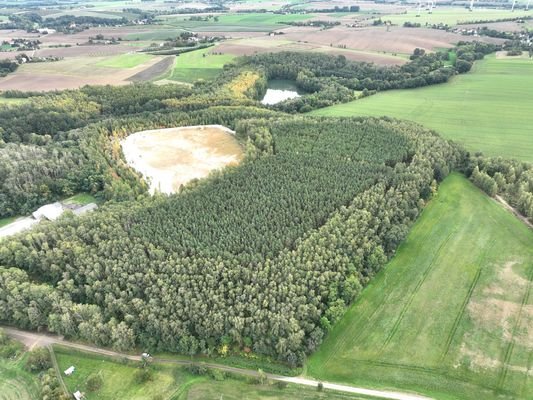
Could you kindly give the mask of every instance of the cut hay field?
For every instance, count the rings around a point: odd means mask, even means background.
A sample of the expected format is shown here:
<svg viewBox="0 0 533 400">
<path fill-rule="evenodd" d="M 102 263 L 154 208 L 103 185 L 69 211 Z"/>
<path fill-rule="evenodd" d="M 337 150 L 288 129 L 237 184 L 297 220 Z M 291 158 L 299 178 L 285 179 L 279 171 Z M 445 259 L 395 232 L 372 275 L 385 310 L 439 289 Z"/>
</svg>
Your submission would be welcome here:
<svg viewBox="0 0 533 400">
<path fill-rule="evenodd" d="M 481 399 L 528 399 L 533 391 L 533 379 L 531 372 L 533 353 L 533 298 L 530 294 L 533 276 L 533 231 L 489 197 L 485 195 L 459 174 L 452 174 L 442 183 L 437 195 L 428 205 L 391 262 L 379 273 L 328 336 L 318 351 L 308 361 L 307 374 L 319 379 L 416 391 L 439 399 L 456 400 Z"/>
<path fill-rule="evenodd" d="M 510 10 L 482 8 L 476 8 L 471 12 L 465 8 L 437 7 L 431 14 L 423 8 L 419 17 L 416 17 L 417 11 L 416 6 L 407 10 L 405 14 L 395 14 L 380 16 L 383 21 L 391 21 L 393 24 L 402 25 L 406 22 L 415 22 L 423 25 L 427 24 L 447 24 L 452 26 L 471 21 L 491 21 L 499 19 L 520 17 L 532 15 L 528 11 L 516 9 L 514 13 Z"/>
<path fill-rule="evenodd" d="M 39 384 L 37 377 L 28 372 L 23 368 L 25 360 L 24 356 L 15 361 L 12 361 L 0 358 L 0 400 L 36 400 L 40 398 L 39 393 L 40 393 Z"/>
<path fill-rule="evenodd" d="M 221 71 L 224 65 L 232 61 L 237 56 L 230 54 L 213 54 L 213 51 L 218 52 L 219 50 L 217 46 L 215 50 L 212 48 L 196 50 L 191 52 L 184 53 L 176 57 L 172 70 L 164 78 L 169 80 L 192 83 L 200 79 L 207 80 L 216 77 Z"/>
<path fill-rule="evenodd" d="M 341 116 L 384 115 L 416 121 L 437 131 L 445 137 L 461 142 L 471 151 L 481 151 L 487 155 L 509 157 L 527 161 L 533 161 L 533 134 L 531 130 L 533 123 L 533 97 L 530 90 L 533 85 L 533 60 L 525 58 L 498 58 L 493 55 L 476 63 L 472 72 L 453 78 L 450 83 L 409 90 L 401 90 L 385 92 L 348 103 L 338 105 L 315 111 L 316 115 Z"/>
<path fill-rule="evenodd" d="M 219 126 L 213 125 L 211 126 L 197 126 L 146 131 L 138 132 L 128 136 L 121 144 L 125 158 L 129 165 L 146 177 L 150 182 L 150 192 L 176 193 L 181 186 L 194 179 L 199 179 L 205 177 L 212 171 L 230 165 L 236 164 L 242 159 L 243 149 L 231 132 L 226 128 Z"/>
</svg>

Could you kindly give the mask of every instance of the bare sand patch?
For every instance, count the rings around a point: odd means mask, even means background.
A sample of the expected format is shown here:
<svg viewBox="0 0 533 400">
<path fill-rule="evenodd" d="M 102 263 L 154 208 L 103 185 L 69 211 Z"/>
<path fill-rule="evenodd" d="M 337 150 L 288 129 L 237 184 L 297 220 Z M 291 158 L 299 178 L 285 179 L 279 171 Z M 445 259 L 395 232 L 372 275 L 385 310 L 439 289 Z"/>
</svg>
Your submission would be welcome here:
<svg viewBox="0 0 533 400">
<path fill-rule="evenodd" d="M 168 194 L 177 192 L 181 186 L 194 179 L 199 179 L 207 176 L 210 172 L 227 166 L 236 164 L 242 159 L 243 153 L 242 148 L 234 136 L 234 132 L 227 128 L 219 125 L 206 125 L 143 131 L 132 134 L 121 141 L 122 149 L 126 160 L 130 166 L 143 175 L 150 185 L 150 193 L 158 192 Z"/>
</svg>

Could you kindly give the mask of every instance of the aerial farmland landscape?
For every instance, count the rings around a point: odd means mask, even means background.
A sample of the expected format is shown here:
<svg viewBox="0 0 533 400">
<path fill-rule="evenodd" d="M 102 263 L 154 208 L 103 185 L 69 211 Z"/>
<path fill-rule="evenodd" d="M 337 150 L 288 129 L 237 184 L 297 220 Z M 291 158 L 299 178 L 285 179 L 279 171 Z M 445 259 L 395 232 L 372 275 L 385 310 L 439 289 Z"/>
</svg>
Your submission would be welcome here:
<svg viewBox="0 0 533 400">
<path fill-rule="evenodd" d="M 533 400 L 533 12 L 530 0 L 0 0 L 0 400 L 239 400 L 364 400 Z"/>
</svg>

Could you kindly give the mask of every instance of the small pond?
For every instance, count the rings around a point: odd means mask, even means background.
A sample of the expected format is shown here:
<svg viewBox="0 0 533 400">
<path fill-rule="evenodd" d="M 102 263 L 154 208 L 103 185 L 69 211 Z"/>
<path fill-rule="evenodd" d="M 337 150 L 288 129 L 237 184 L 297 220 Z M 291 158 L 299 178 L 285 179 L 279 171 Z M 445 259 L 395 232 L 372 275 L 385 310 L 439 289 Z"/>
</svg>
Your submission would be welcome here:
<svg viewBox="0 0 533 400">
<path fill-rule="evenodd" d="M 272 80 L 268 82 L 268 87 L 264 97 L 261 101 L 261 103 L 267 105 L 271 105 L 276 104 L 282 101 L 294 98 L 299 97 L 303 94 L 296 86 L 295 82 L 288 80 Z"/>
</svg>

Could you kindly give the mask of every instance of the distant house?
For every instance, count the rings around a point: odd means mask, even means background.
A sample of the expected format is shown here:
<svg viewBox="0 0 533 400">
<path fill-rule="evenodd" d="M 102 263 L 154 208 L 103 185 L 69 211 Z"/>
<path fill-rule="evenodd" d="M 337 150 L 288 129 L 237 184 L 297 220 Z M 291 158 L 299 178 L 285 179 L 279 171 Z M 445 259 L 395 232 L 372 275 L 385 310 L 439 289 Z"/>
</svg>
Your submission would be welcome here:
<svg viewBox="0 0 533 400">
<path fill-rule="evenodd" d="M 73 213 L 76 215 L 81 215 L 94 210 L 98 208 L 97 204 L 95 203 L 90 203 L 75 209 L 74 208 Z"/>
<path fill-rule="evenodd" d="M 75 371 L 75 367 L 74 366 L 70 366 L 69 368 L 64 371 L 64 373 L 66 376 L 70 376 Z"/>
<path fill-rule="evenodd" d="M 37 220 L 48 219 L 46 220 L 54 221 L 62 215 L 65 210 L 62 204 L 58 202 L 48 204 L 41 207 L 39 209 L 32 213 L 33 217 Z"/>
<path fill-rule="evenodd" d="M 74 391 L 73 395 L 76 400 L 81 400 L 83 399 L 83 395 L 79 390 L 75 392 Z"/>
</svg>

